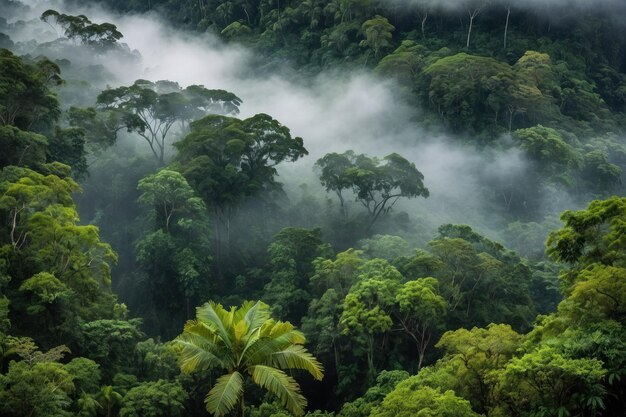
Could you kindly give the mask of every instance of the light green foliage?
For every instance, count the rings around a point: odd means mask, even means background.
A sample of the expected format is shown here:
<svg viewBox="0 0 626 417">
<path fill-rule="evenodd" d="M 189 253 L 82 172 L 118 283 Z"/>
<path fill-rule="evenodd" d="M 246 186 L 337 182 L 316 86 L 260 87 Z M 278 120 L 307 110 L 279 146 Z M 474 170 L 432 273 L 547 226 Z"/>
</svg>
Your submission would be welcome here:
<svg viewBox="0 0 626 417">
<path fill-rule="evenodd" d="M 58 301 L 72 297 L 72 291 L 65 285 L 50 273 L 41 272 L 23 282 L 19 289 L 20 291 L 34 294 L 38 302 L 31 304 L 27 309 L 28 312 L 35 314 L 45 309 L 47 305 L 53 304 Z"/>
<path fill-rule="evenodd" d="M 462 329 L 446 332 L 435 347 L 443 349 L 445 353 L 443 359 L 439 361 L 435 367 L 435 372 L 425 375 L 424 382 L 428 386 L 434 382 L 434 389 L 438 386 L 437 381 L 446 381 L 453 384 L 445 389 L 452 389 L 458 394 L 469 400 L 473 407 L 480 412 L 486 412 L 494 403 L 496 382 L 494 378 L 506 365 L 509 360 L 514 357 L 521 343 L 522 339 L 520 335 L 511 329 L 509 325 L 502 324 L 498 325 L 492 324 L 485 328 Z M 444 375 L 436 375 L 439 371 Z"/>
<path fill-rule="evenodd" d="M 101 388 L 97 398 L 99 405 L 101 406 L 107 417 L 112 417 L 114 410 L 117 410 L 119 405 L 122 403 L 123 395 L 119 392 L 112 386 L 108 385 L 101 386 Z"/>
<path fill-rule="evenodd" d="M 577 310 L 574 315 L 591 321 L 599 319 L 607 320 L 622 320 L 626 315 L 626 269 L 595 264 L 580 272 L 576 278 L 576 282 L 569 288 L 567 301 L 576 305 Z"/>
<path fill-rule="evenodd" d="M 394 265 L 405 277 L 416 278 L 437 275 L 437 272 L 441 271 L 446 265 L 440 258 L 422 249 L 418 249 L 410 256 L 402 257 L 395 260 Z"/>
<path fill-rule="evenodd" d="M 271 319 L 269 306 L 260 302 L 246 302 L 240 308 L 233 307 L 229 310 L 224 309 L 221 305 L 210 302 L 205 304 L 197 309 L 197 319 L 186 323 L 183 333 L 173 341 L 178 349 L 181 368 L 184 372 L 192 372 L 215 368 L 225 370 L 227 373 L 219 377 L 207 395 L 205 401 L 207 410 L 219 417 L 232 411 L 239 402 L 243 407 L 244 379 L 249 377 L 253 382 L 278 398 L 285 408 L 296 415 L 302 415 L 307 402 L 301 394 L 297 382 L 281 369 L 301 369 L 309 373 L 317 380 L 321 380 L 323 376 L 322 366 L 303 346 L 305 339 L 304 335 L 288 322 L 282 322 Z"/>
<path fill-rule="evenodd" d="M 345 403 L 338 414 L 337 417 L 352 417 L 369 416 L 374 408 L 380 405 L 385 397 L 401 382 L 409 378 L 409 374 L 405 371 L 382 371 L 376 378 L 376 383 L 368 389 L 364 395 L 354 401 Z"/>
<path fill-rule="evenodd" d="M 411 90 L 417 78 L 421 71 L 427 63 L 427 57 L 430 51 L 426 47 L 411 40 L 404 40 L 398 48 L 393 53 L 389 54 L 380 60 L 375 70 L 379 74 L 395 78 L 404 86 L 408 85 Z"/>
<path fill-rule="evenodd" d="M 357 281 L 346 296 L 343 305 L 343 310 L 340 320 L 343 334 L 351 336 L 364 349 L 367 356 L 368 376 L 372 381 L 376 373 L 374 358 L 376 337 L 392 329 L 393 321 L 391 315 L 395 299 L 396 292 L 401 285 L 402 275 L 392 266 L 382 259 L 375 259 L 365 263 L 359 270 Z"/>
<path fill-rule="evenodd" d="M 63 365 L 55 362 L 38 362 L 31 365 L 25 361 L 16 362 L 12 361 L 9 366 L 8 372 L 4 375 L 0 375 L 0 410 L 4 415 L 20 417 L 72 416 L 68 409 L 71 403 L 70 396 L 75 389 L 72 379 L 72 375 L 65 369 Z"/>
<path fill-rule="evenodd" d="M 180 417 L 184 415 L 184 403 L 188 396 L 178 382 L 170 382 L 163 380 L 159 380 L 155 382 L 144 382 L 133 388 L 123 397 L 121 408 L 119 414 L 120 417 Z"/>
<path fill-rule="evenodd" d="M 80 396 L 76 401 L 76 405 L 78 408 L 78 412 L 76 415 L 79 417 L 95 417 L 101 408 L 101 406 L 98 402 L 96 398 L 89 394 L 82 392 Z"/>
<path fill-rule="evenodd" d="M 400 382 L 394 390 L 386 396 L 381 406 L 374 409 L 370 415 L 372 417 L 410 417 L 414 416 L 425 417 L 480 417 L 480 415 L 474 412 L 467 400 L 457 397 L 454 392 L 450 390 L 443 392 L 439 390 L 427 387 L 414 388 L 412 378 L 405 381 Z"/>
<path fill-rule="evenodd" d="M 326 290 L 332 288 L 343 298 L 355 282 L 360 268 L 366 261 L 361 257 L 362 252 L 354 249 L 350 249 L 336 255 L 336 260 L 326 259 L 317 259 L 312 262 L 315 269 L 315 273 L 311 278 L 311 284 L 317 294 L 321 296 Z"/>
<path fill-rule="evenodd" d="M 506 402 L 513 410 L 536 412 L 544 410 L 550 413 L 559 414 L 594 413 L 603 408 L 602 397 L 604 393 L 601 383 L 607 373 L 602 367 L 602 362 L 596 359 L 571 359 L 561 354 L 554 348 L 544 346 L 519 358 L 513 358 L 503 371 L 498 377 L 499 389 L 506 397 Z"/>
<path fill-rule="evenodd" d="M 582 158 L 578 151 L 570 145 L 564 141 L 563 137 L 555 130 L 538 124 L 537 126 L 525 129 L 521 129 L 514 132 L 513 137 L 519 141 L 520 148 L 525 152 L 529 159 L 536 164 L 536 169 L 540 170 L 542 180 L 568 185 L 572 184 L 572 173 L 578 171 L 582 166 Z"/>
<path fill-rule="evenodd" d="M 421 278 L 416 280 L 406 282 L 398 291 L 396 297 L 396 301 L 399 311 L 397 320 L 400 324 L 402 328 L 414 342 L 418 350 L 419 358 L 417 368 L 421 368 L 426 350 L 430 343 L 433 333 L 444 323 L 445 315 L 447 311 L 447 302 L 439 293 L 437 287 L 439 282 L 434 278 Z"/>
<path fill-rule="evenodd" d="M 395 29 L 393 25 L 391 25 L 385 17 L 377 15 L 371 19 L 364 22 L 361 28 L 364 35 L 365 39 L 360 42 L 359 46 L 368 48 L 372 50 L 375 58 L 379 58 L 384 51 L 391 48 L 392 33 Z"/>
<path fill-rule="evenodd" d="M 14 305 L 16 312 L 36 314 L 32 319 L 27 319 L 42 338 L 50 337 L 50 332 L 61 332 L 55 335 L 73 333 L 77 330 L 77 326 L 64 326 L 65 322 L 77 316 L 86 320 L 111 311 L 113 303 L 112 297 L 108 291 L 110 283 L 110 266 L 118 259 L 110 246 L 100 240 L 98 227 L 80 224 L 72 196 L 79 188 L 69 176 L 69 167 L 55 163 L 40 166 L 41 172 L 36 172 L 26 168 L 6 167 L 0 175 L 0 212 L 8 220 L 1 235 L 3 268 L 13 277 L 9 284 L 9 293 L 19 292 L 30 295 L 34 302 L 29 305 L 18 303 Z"/>
<path fill-rule="evenodd" d="M 548 54 L 531 50 L 524 53 L 514 65 L 516 80 L 515 88 L 510 91 L 511 99 L 507 109 L 510 117 L 509 132 L 516 116 L 523 115 L 531 122 L 542 120 L 550 122 L 559 117 L 559 110 L 555 102 L 560 93 L 560 88 L 557 81 L 551 58 Z"/>
<path fill-rule="evenodd" d="M 141 193 L 138 201 L 151 209 L 151 213 L 156 224 L 164 228 L 169 233 L 170 225 L 176 224 L 182 227 L 189 227 L 186 224 L 186 219 L 195 217 L 202 218 L 202 213 L 206 206 L 189 185 L 183 176 L 178 172 L 166 169 L 162 169 L 155 174 L 146 177 L 140 180 L 138 185 L 138 189 Z"/>
<path fill-rule="evenodd" d="M 626 239 L 624 239 L 624 222 L 626 218 L 626 198 L 614 197 L 604 200 L 597 200 L 590 203 L 587 209 L 576 211 L 566 211 L 562 214 L 561 218 L 565 226 L 559 230 L 551 233 L 546 244 L 548 254 L 557 261 L 576 266 L 584 267 L 596 262 L 604 264 L 622 267 L 626 266 L 624 254 L 626 253 Z"/>
<path fill-rule="evenodd" d="M 72 360 L 63 366 L 69 372 L 72 378 L 77 393 L 86 393 L 92 395 L 94 395 L 98 393 L 100 389 L 99 383 L 100 385 L 101 374 L 99 365 L 97 363 L 90 359 L 80 357 L 72 359 Z"/>
</svg>

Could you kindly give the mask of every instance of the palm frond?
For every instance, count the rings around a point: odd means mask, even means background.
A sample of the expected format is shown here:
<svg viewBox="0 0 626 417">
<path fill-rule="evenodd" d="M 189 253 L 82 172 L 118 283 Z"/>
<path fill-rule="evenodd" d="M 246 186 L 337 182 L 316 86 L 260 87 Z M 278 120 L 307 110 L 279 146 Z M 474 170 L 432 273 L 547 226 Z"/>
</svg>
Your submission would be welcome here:
<svg viewBox="0 0 626 417">
<path fill-rule="evenodd" d="M 270 319 L 270 309 L 268 305 L 260 301 L 258 301 L 247 311 L 244 318 L 247 323 L 249 323 L 249 328 L 251 332 L 258 331 L 263 325 L 266 321 Z"/>
<path fill-rule="evenodd" d="M 188 373 L 217 366 L 224 366 L 224 362 L 218 352 L 217 346 L 209 342 L 197 334 L 185 332 L 172 341 L 179 352 L 178 357 L 181 370 Z"/>
<path fill-rule="evenodd" d="M 244 301 L 240 307 L 236 309 L 234 317 L 235 321 L 239 321 L 245 318 L 246 314 L 253 308 L 254 308 L 257 303 L 253 301 L 247 300 L 248 301 Z"/>
<path fill-rule="evenodd" d="M 283 369 L 300 369 L 308 372 L 317 380 L 321 380 L 323 377 L 323 367 L 309 351 L 301 345 L 292 345 L 281 351 L 273 353 L 266 364 Z"/>
<path fill-rule="evenodd" d="M 244 378 L 239 372 L 235 371 L 233 372 L 219 377 L 214 387 L 210 390 L 205 399 L 206 409 L 217 417 L 222 416 L 230 412 L 235 406 L 240 399 L 244 388 Z"/>
<path fill-rule="evenodd" d="M 184 333 L 192 333 L 196 334 L 213 343 L 218 343 L 219 336 L 217 334 L 215 329 L 198 320 L 190 320 L 185 324 L 184 329 Z"/>
<path fill-rule="evenodd" d="M 255 341 L 242 352 L 242 362 L 247 366 L 251 366 L 265 363 L 268 357 L 284 349 L 288 346 L 269 338 L 260 338 Z"/>
<path fill-rule="evenodd" d="M 268 330 L 267 336 L 277 340 L 281 338 L 288 340 L 290 343 L 301 344 L 305 343 L 306 339 L 303 333 L 295 329 L 295 327 L 290 322 L 286 322 L 278 321 Z"/>
<path fill-rule="evenodd" d="M 243 319 L 239 321 L 234 325 L 234 338 L 236 342 L 240 342 L 247 333 L 248 331 L 248 323 L 244 320 Z"/>
<path fill-rule="evenodd" d="M 300 388 L 295 380 L 282 371 L 265 365 L 257 365 L 250 368 L 249 371 L 254 382 L 274 395 L 276 395 L 284 406 L 292 413 L 298 416 L 303 415 L 307 402 L 306 398 L 300 394 Z"/>
<path fill-rule="evenodd" d="M 209 302 L 197 308 L 197 319 L 206 325 L 214 329 L 226 345 L 231 346 L 232 344 L 230 334 L 226 329 L 223 317 L 228 314 L 221 304 L 217 304 L 213 302 Z"/>
</svg>

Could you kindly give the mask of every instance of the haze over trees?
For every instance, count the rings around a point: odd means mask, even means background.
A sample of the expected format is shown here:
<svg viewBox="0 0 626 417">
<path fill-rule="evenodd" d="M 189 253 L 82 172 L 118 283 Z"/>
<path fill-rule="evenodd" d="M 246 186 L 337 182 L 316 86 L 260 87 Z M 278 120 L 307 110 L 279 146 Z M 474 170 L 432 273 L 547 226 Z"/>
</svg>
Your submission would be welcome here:
<svg viewBox="0 0 626 417">
<path fill-rule="evenodd" d="M 0 416 L 165 417 L 177 416 L 330 417 L 452 416 L 490 417 L 587 416 L 624 417 L 626 410 L 626 200 L 623 180 L 626 163 L 626 6 L 618 0 L 575 1 L 317 0 L 266 1 L 234 0 L 119 2 L 68 2 L 53 10 L 12 0 L 0 0 L 0 263 Z M 208 74 L 204 80 L 176 72 L 187 60 L 150 67 L 145 50 L 128 47 L 123 32 L 150 28 L 168 33 L 183 54 L 218 51 L 198 69 Z M 240 67 L 222 66 L 227 51 L 238 51 Z"/>
</svg>

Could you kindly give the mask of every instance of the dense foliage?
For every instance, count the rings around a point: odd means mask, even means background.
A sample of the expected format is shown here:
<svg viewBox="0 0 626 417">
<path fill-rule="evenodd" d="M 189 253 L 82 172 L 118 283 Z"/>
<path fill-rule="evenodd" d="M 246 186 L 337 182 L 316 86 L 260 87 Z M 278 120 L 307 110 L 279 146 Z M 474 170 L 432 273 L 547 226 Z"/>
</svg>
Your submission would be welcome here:
<svg viewBox="0 0 626 417">
<path fill-rule="evenodd" d="M 446 208 L 416 209 L 446 191 L 415 158 L 423 148 L 419 138 L 406 138 L 402 150 L 381 152 L 386 135 L 368 148 L 356 138 L 333 138 L 343 150 L 325 149 L 310 162 L 315 147 L 271 115 L 245 110 L 245 93 L 174 80 L 133 78 L 108 72 L 142 62 L 140 52 L 129 49 L 118 26 L 86 14 L 70 1 L 60 10 L 39 10 L 15 0 L 0 0 L 7 17 L 0 17 L 0 95 L 0 416 L 241 416 L 377 417 L 398 416 L 487 417 L 592 416 L 621 417 L 626 413 L 626 205 L 624 194 L 626 99 L 626 7 L 608 0 L 585 6 L 563 0 L 540 7 L 536 2 L 404 0 L 200 0 L 100 1 L 117 13 L 159 16 L 190 39 L 208 32 L 232 48 L 250 47 L 253 71 L 272 76 L 287 63 L 301 84 L 322 71 L 363 72 L 387 84 L 424 136 L 445 137 L 497 173 L 475 172 L 484 223 L 470 210 L 453 223 L 437 221 Z M 299 191 L 284 185 L 302 177 Z M 488 165 L 498 155 L 508 155 L 500 165 Z"/>
</svg>

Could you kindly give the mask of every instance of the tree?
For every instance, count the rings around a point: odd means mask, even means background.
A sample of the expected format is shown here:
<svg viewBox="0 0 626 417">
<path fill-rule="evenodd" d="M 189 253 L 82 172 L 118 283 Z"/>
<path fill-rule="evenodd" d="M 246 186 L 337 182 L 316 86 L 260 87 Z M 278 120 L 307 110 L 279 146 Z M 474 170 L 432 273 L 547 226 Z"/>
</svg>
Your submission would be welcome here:
<svg viewBox="0 0 626 417">
<path fill-rule="evenodd" d="M 40 19 L 47 23 L 52 19 L 63 29 L 66 37 L 71 40 L 80 42 L 85 45 L 93 46 L 97 50 L 101 50 L 105 51 L 113 48 L 117 46 L 117 41 L 123 37 L 122 33 L 118 31 L 116 26 L 110 23 L 95 24 L 84 15 L 68 15 L 60 13 L 55 10 L 49 9 L 42 13 Z"/>
<path fill-rule="evenodd" d="M 610 266 L 626 267 L 626 241 L 623 226 L 626 216 L 626 198 L 614 196 L 605 200 L 593 200 L 586 209 L 577 211 L 564 211 L 560 218 L 564 223 L 564 227 L 550 234 L 546 243 L 548 255 L 554 260 L 574 267 L 574 273 L 594 263 L 604 264 Z"/>
<path fill-rule="evenodd" d="M 50 294 L 60 293 L 67 295 L 71 289 L 72 297 L 65 297 L 61 314 L 57 309 L 52 316 L 65 321 L 64 314 L 71 316 L 77 315 L 86 320 L 111 311 L 114 303 L 112 295 L 107 290 L 110 286 L 110 266 L 118 259 L 111 247 L 100 240 L 98 228 L 92 225 L 78 225 L 79 218 L 71 195 L 78 190 L 78 186 L 69 176 L 69 167 L 55 163 L 41 165 L 42 174 L 25 168 L 7 167 L 1 172 L 0 193 L 0 213 L 7 220 L 0 236 L 1 251 L 3 262 L 12 277 L 10 284 L 14 292 L 24 284 L 22 290 L 41 294 L 44 304 L 48 304 Z M 56 325 L 54 329 L 38 328 L 42 337 L 51 337 L 50 330 L 61 331 Z M 36 328 L 50 324 L 45 321 L 39 320 L 29 323 Z M 63 331 L 76 331 L 76 326 L 62 327 Z M 37 279 L 27 281 L 42 272 L 51 275 L 39 275 Z M 48 289 L 56 288 L 50 293 Z"/>
<path fill-rule="evenodd" d="M 343 191 L 350 189 L 355 194 L 356 198 L 367 210 L 370 218 L 366 230 L 367 234 L 380 216 L 389 212 L 400 197 L 412 198 L 420 196 L 429 197 L 429 192 L 423 183 L 424 177 L 415 165 L 396 153 L 389 154 L 381 160 L 361 154 L 357 155 L 352 151 L 347 151 L 342 154 L 330 153 L 319 159 L 315 164 L 321 171 L 319 178 L 327 192 L 333 191 L 338 195 L 343 210 L 344 204 Z"/>
<path fill-rule="evenodd" d="M 398 310 L 397 317 L 402 329 L 406 332 L 416 345 L 418 352 L 418 361 L 417 368 L 421 370 L 426 350 L 430 343 L 433 333 L 443 322 L 447 308 L 447 304 L 444 298 L 439 294 L 437 289 L 438 281 L 433 278 L 423 278 L 407 282 L 401 287 L 396 296 L 396 302 L 398 305 Z"/>
<path fill-rule="evenodd" d="M 387 395 L 394 390 L 399 383 L 409 378 L 409 373 L 402 370 L 395 370 L 391 371 L 381 371 L 376 378 L 376 383 L 367 390 L 363 396 L 351 402 L 344 403 L 338 415 L 340 417 L 351 417 L 370 416 L 373 410 L 380 406 Z"/>
<path fill-rule="evenodd" d="M 329 253 L 328 245 L 324 245 L 321 239 L 321 229 L 284 228 L 273 238 L 268 248 L 269 268 L 271 276 L 270 282 L 265 285 L 263 298 L 272 306 L 273 313 L 280 319 L 287 320 L 299 324 L 310 302 L 309 279 L 313 272 L 312 262 L 317 258 Z"/>
<path fill-rule="evenodd" d="M 184 405 L 188 395 L 184 390 L 178 381 L 172 382 L 161 380 L 142 383 L 135 387 L 131 388 L 121 401 L 121 405 L 119 417 L 183 417 Z"/>
<path fill-rule="evenodd" d="M 28 338 L 20 340 L 14 339 L 14 352 L 21 356 L 23 360 L 10 362 L 7 374 L 0 374 L 0 411 L 5 415 L 20 417 L 44 417 L 53 415 L 67 417 L 73 415 L 69 410 L 71 403 L 70 395 L 75 391 L 71 369 L 58 362 L 69 351 L 66 346 L 59 346 L 46 352 L 37 351 L 37 346 Z"/>
<path fill-rule="evenodd" d="M 228 311 L 219 304 L 209 302 L 197 308 L 197 319 L 186 323 L 183 333 L 175 339 L 174 343 L 178 347 L 181 369 L 185 372 L 191 372 L 214 368 L 223 369 L 228 372 L 220 377 L 207 395 L 205 401 L 207 410 L 219 417 L 233 410 L 239 402 L 241 409 L 241 415 L 244 416 L 244 383 L 247 375 L 253 382 L 276 396 L 289 411 L 297 415 L 303 415 L 307 400 L 299 393 L 299 387 L 295 380 L 280 369 L 301 369 L 309 373 L 317 380 L 322 380 L 324 370 L 314 357 L 303 347 L 306 338 L 288 322 L 282 322 L 271 319 L 269 306 L 260 302 L 246 302 L 240 308 L 233 307 Z"/>
<path fill-rule="evenodd" d="M 137 188 L 141 193 L 138 201 L 152 209 L 155 222 L 158 228 L 162 228 L 169 233 L 170 231 L 170 224 L 174 224 L 181 219 L 201 213 L 205 209 L 205 205 L 188 184 L 184 177 L 178 172 L 166 169 L 162 169 L 155 174 L 146 177 L 140 180 Z"/>
<path fill-rule="evenodd" d="M 32 169 L 36 169 L 46 162 L 46 152 L 48 141 L 46 137 L 32 132 L 25 132 L 13 126 L 0 126 L 0 147 L 4 151 L 0 155 L 0 169 L 10 165 L 27 167 Z"/>
<path fill-rule="evenodd" d="M 601 383 L 606 374 L 606 370 L 602 368 L 602 362 L 596 359 L 571 359 L 559 353 L 554 347 L 544 346 L 519 358 L 513 358 L 499 376 L 499 389 L 506 398 L 505 402 L 511 410 L 526 412 L 542 412 L 548 415 L 594 415 L 604 407 L 602 400 L 605 392 Z"/>
<path fill-rule="evenodd" d="M 97 97 L 97 109 L 117 113 L 117 119 L 120 125 L 113 129 L 118 130 L 120 126 L 126 127 L 127 131 L 136 133 L 146 141 L 156 159 L 163 165 L 164 161 L 168 135 L 173 126 L 178 122 L 184 123 L 212 112 L 237 113 L 241 100 L 236 96 L 223 90 L 209 90 L 197 85 L 190 86 L 183 90 L 175 83 L 165 80 L 154 82 L 139 79 L 132 86 L 124 86 L 103 91 Z"/>
<path fill-rule="evenodd" d="M 224 116 L 210 115 L 192 123 L 190 133 L 181 141 L 175 144 L 179 152 L 172 167 L 182 173 L 190 184 L 199 194 L 214 212 L 217 220 L 216 225 L 217 259 L 221 258 L 220 247 L 223 239 L 229 248 L 230 222 L 235 208 L 246 197 L 255 195 L 261 191 L 277 187 L 275 177 L 277 172 L 275 167 L 283 161 L 295 161 L 309 152 L 304 148 L 302 137 L 292 137 L 288 128 L 266 114 L 258 114 L 243 120 Z"/>
<path fill-rule="evenodd" d="M 400 417 L 423 416 L 452 417 L 479 417 L 481 416 L 473 411 L 468 401 L 455 395 L 454 391 L 449 390 L 444 392 L 428 387 L 417 388 L 413 386 L 414 382 L 413 377 L 399 383 L 396 388 L 387 395 L 380 406 L 375 408 L 370 415 L 372 417 Z"/>
<path fill-rule="evenodd" d="M 474 408 L 481 412 L 485 412 L 494 405 L 497 380 L 494 380 L 493 375 L 504 368 L 517 351 L 521 342 L 521 336 L 505 324 L 492 324 L 484 328 L 462 329 L 446 332 L 435 347 L 444 349 L 445 355 L 435 366 L 434 372 L 440 371 L 445 374 L 449 373 L 451 385 L 444 389 L 451 389 L 471 402 Z M 423 384 L 430 385 L 428 380 L 437 381 L 432 375 L 426 374 L 417 376 L 423 376 Z"/>
<path fill-rule="evenodd" d="M 368 47 L 374 52 L 374 56 L 376 59 L 380 58 L 381 53 L 391 47 L 392 33 L 395 29 L 393 25 L 390 24 L 386 18 L 378 15 L 376 15 L 371 19 L 364 22 L 361 29 L 365 37 L 365 39 L 360 42 L 360 47 Z"/>
<path fill-rule="evenodd" d="M 144 287 L 149 296 L 143 298 L 149 300 L 141 309 L 146 308 L 148 328 L 158 329 L 158 334 L 169 337 L 174 336 L 184 321 L 191 318 L 192 307 L 209 288 L 211 258 L 209 254 L 211 243 L 209 222 L 204 203 L 179 172 L 163 169 L 155 174 L 146 177 L 139 181 L 138 189 L 141 193 L 138 201 L 148 208 L 148 220 L 154 225 L 136 243 L 135 249 L 137 260 L 145 275 L 146 284 Z"/>
<path fill-rule="evenodd" d="M 0 49 L 0 125 L 11 125 L 25 131 L 49 127 L 60 115 L 59 103 L 56 95 L 50 90 L 49 86 L 61 84 L 60 70 L 57 65 L 46 59 L 41 60 L 33 65 L 29 64 L 6 49 Z"/>
<path fill-rule="evenodd" d="M 381 258 L 391 262 L 397 258 L 409 254 L 409 243 L 399 236 L 385 235 L 375 235 L 368 239 L 363 239 L 359 241 L 359 245 L 365 254 L 370 258 Z"/>
<path fill-rule="evenodd" d="M 469 48 L 470 44 L 471 35 L 474 21 L 476 17 L 480 14 L 487 5 L 487 0 L 480 0 L 476 2 L 467 8 L 469 19 L 468 31 L 466 44 L 466 48 Z"/>
<path fill-rule="evenodd" d="M 570 185 L 572 181 L 571 172 L 581 169 L 582 163 L 582 157 L 574 147 L 564 141 L 563 137 L 554 129 L 545 127 L 541 125 L 525 129 L 520 129 L 514 132 L 513 137 L 519 141 L 519 146 L 535 164 L 541 175 L 541 179 Z"/>
<path fill-rule="evenodd" d="M 475 130 L 482 130 L 486 125 L 496 123 L 503 107 L 508 100 L 507 87 L 514 83 L 514 74 L 512 69 L 508 64 L 489 57 L 476 56 L 463 53 L 441 58 L 426 67 L 422 72 L 421 80 L 425 85 L 423 91 L 424 102 L 429 104 L 452 128 L 458 130 L 467 129 L 468 125 Z"/>
<path fill-rule="evenodd" d="M 346 296 L 343 305 L 343 310 L 340 320 L 343 334 L 351 336 L 364 348 L 366 354 L 368 370 L 367 378 L 372 382 L 376 374 L 375 357 L 375 347 L 376 337 L 389 331 L 393 325 L 392 314 L 396 294 L 403 277 L 395 268 L 382 259 L 374 259 L 364 264 L 359 270 L 357 281 Z"/>
</svg>

